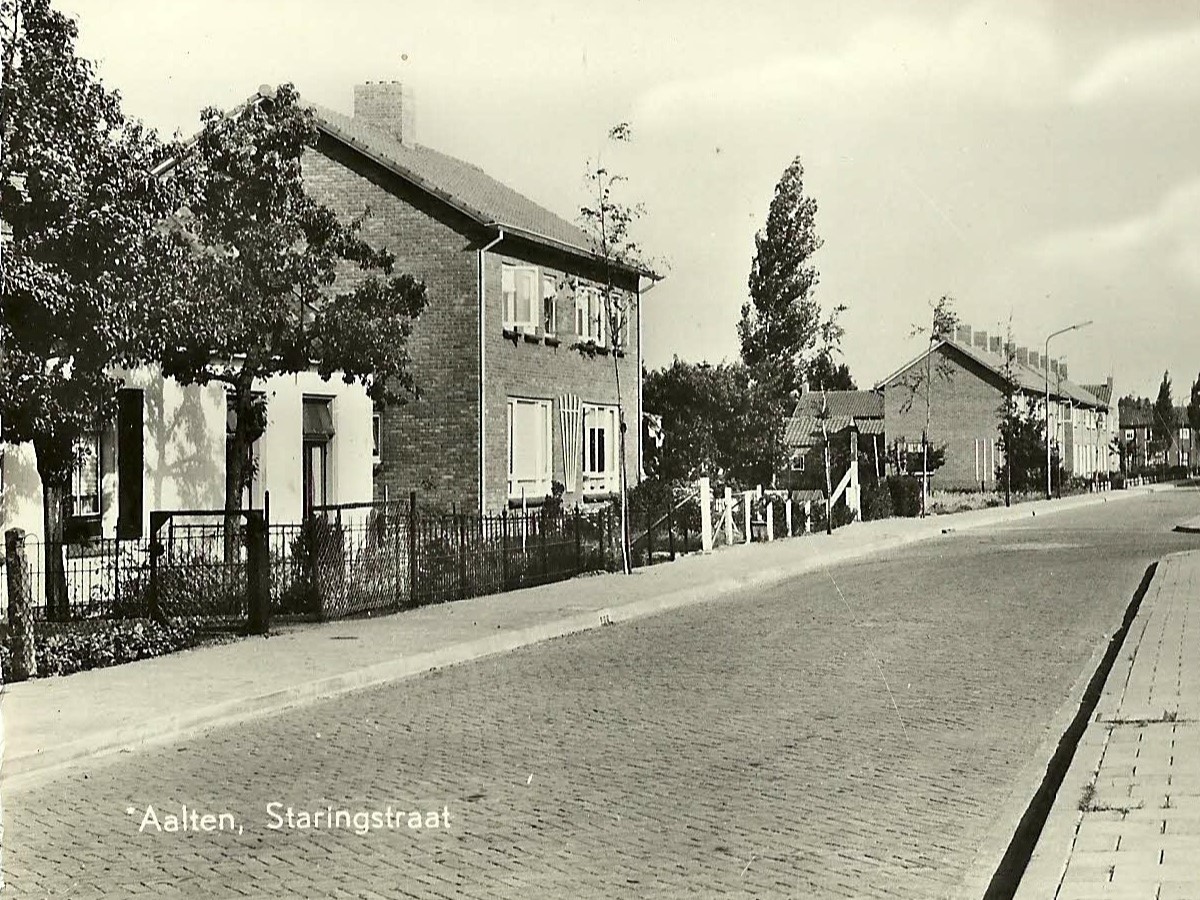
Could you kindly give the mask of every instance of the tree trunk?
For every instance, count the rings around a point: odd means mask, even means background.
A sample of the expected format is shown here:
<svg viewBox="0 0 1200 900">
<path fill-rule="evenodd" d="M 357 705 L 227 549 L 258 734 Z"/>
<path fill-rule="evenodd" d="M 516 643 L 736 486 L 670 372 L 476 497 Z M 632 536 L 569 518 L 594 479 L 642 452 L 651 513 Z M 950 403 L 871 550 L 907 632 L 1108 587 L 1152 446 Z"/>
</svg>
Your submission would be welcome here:
<svg viewBox="0 0 1200 900">
<path fill-rule="evenodd" d="M 65 479 L 62 472 L 48 462 L 49 458 L 60 456 L 40 441 L 34 441 L 35 455 L 43 493 L 43 525 L 44 581 L 47 618 L 52 621 L 65 621 L 69 618 L 70 612 L 64 561 L 65 507 L 69 493 L 69 474 Z"/>
<path fill-rule="evenodd" d="M 252 395 L 248 384 L 238 384 L 233 390 L 232 404 L 235 415 L 234 427 L 230 436 L 226 456 L 226 484 L 224 508 L 225 512 L 223 533 L 224 557 L 227 566 L 236 565 L 240 554 L 240 544 L 238 537 L 242 494 L 248 460 L 250 413 Z"/>
</svg>

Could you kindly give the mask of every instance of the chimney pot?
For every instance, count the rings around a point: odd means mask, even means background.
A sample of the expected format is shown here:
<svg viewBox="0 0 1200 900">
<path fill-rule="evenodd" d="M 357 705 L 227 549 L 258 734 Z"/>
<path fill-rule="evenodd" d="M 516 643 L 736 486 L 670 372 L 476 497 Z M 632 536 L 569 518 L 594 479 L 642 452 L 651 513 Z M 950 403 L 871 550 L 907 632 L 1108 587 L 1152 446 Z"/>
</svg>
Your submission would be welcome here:
<svg viewBox="0 0 1200 900">
<path fill-rule="evenodd" d="M 1059 374 L 1062 379 L 1066 380 L 1068 379 L 1067 366 L 1066 362 L 1060 362 L 1059 369 Z"/>
<path fill-rule="evenodd" d="M 383 132 L 405 145 L 415 144 L 415 108 L 412 92 L 399 81 L 384 82 L 380 81 L 354 85 L 354 120 Z"/>
<path fill-rule="evenodd" d="M 972 342 L 974 347 L 987 351 L 989 349 L 988 336 L 986 332 L 977 330 L 973 332 Z"/>
<path fill-rule="evenodd" d="M 997 355 L 1001 355 L 1003 351 L 1003 339 L 999 336 L 989 337 L 989 348 L 990 352 Z"/>
<path fill-rule="evenodd" d="M 1035 369 L 1039 367 L 1040 363 L 1040 355 L 1038 351 L 1034 350 L 1029 350 L 1029 365 Z"/>
</svg>

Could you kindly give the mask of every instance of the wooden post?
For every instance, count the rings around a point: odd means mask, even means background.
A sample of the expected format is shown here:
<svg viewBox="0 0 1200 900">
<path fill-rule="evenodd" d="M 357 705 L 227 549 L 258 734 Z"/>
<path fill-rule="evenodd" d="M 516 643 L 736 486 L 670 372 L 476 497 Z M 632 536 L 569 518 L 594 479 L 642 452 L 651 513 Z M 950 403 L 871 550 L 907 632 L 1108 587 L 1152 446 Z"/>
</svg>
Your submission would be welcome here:
<svg viewBox="0 0 1200 900">
<path fill-rule="evenodd" d="M 418 551 L 417 528 L 417 495 L 414 489 L 409 495 L 408 530 L 408 557 L 410 600 L 410 606 L 417 606 L 419 602 L 419 589 L 418 580 L 419 570 L 417 556 Z"/>
<path fill-rule="evenodd" d="M 744 508 L 743 512 L 744 528 L 745 533 L 744 536 L 746 545 L 751 543 L 752 535 L 751 504 L 751 500 L 754 495 L 752 491 L 745 491 L 743 494 L 743 500 Z"/>
<path fill-rule="evenodd" d="M 790 539 L 794 534 L 793 527 L 793 502 L 790 494 L 785 501 L 785 519 L 787 535 Z"/>
<path fill-rule="evenodd" d="M 647 513 L 646 520 L 647 529 L 646 532 L 646 565 L 653 565 L 653 530 L 654 520 L 652 511 Z"/>
<path fill-rule="evenodd" d="M 704 477 L 699 480 L 699 497 L 701 524 L 701 544 L 702 552 L 708 553 L 713 550 L 712 496 L 710 478 Z"/>
<path fill-rule="evenodd" d="M 676 552 L 674 530 L 674 522 L 673 515 L 674 509 L 673 498 L 668 495 L 667 502 L 667 517 L 668 533 L 669 559 L 674 562 L 676 558 Z"/>
<path fill-rule="evenodd" d="M 773 501 L 767 499 L 766 508 L 766 539 L 769 543 L 774 540 L 773 518 Z"/>
<path fill-rule="evenodd" d="M 576 563 L 576 570 L 577 574 L 583 572 L 583 566 L 581 536 L 581 512 L 579 506 L 575 506 L 573 520 Z"/>
<path fill-rule="evenodd" d="M 724 516 L 724 521 L 727 545 L 733 545 L 733 497 L 731 488 L 726 486 L 724 490 L 725 511 Z"/>
<path fill-rule="evenodd" d="M 5 552 L 7 575 L 9 626 L 11 630 L 11 672 L 8 679 L 14 682 L 37 676 L 36 642 L 31 608 L 32 600 L 30 568 L 25 549 L 26 532 L 18 527 L 7 531 L 5 535 Z"/>
<path fill-rule="evenodd" d="M 811 517 L 811 501 L 807 499 L 804 503 L 804 533 L 811 533 L 812 520 Z"/>
</svg>

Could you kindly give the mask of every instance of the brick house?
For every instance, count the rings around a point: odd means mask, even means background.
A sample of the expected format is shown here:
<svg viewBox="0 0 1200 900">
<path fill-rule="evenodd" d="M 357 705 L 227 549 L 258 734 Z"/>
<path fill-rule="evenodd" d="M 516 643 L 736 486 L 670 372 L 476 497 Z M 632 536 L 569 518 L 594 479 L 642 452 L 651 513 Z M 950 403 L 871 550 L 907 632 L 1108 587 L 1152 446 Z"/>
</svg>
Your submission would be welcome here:
<svg viewBox="0 0 1200 900">
<path fill-rule="evenodd" d="M 935 341 L 932 347 L 882 380 L 875 388 L 883 393 L 885 429 L 889 443 L 911 453 L 919 451 L 926 412 L 923 386 L 914 397 L 911 386 L 914 377 L 923 376 L 927 363 L 931 370 L 929 443 L 945 447 L 945 464 L 930 477 L 933 488 L 997 490 L 996 471 L 1002 460 L 999 442 L 999 411 L 1004 395 L 1006 361 L 1002 339 L 963 325 L 954 334 Z M 1044 412 L 1046 388 L 1049 380 L 1051 434 L 1067 473 L 1088 478 L 1109 471 L 1110 418 L 1107 403 L 1068 379 L 1066 367 L 1055 360 L 1047 361 L 1024 347 L 1013 347 L 1012 372 L 1020 408 Z"/>
<path fill-rule="evenodd" d="M 877 478 L 884 473 L 886 456 L 883 395 L 875 391 L 848 390 L 812 391 L 804 387 L 791 417 L 785 426 L 785 442 L 790 462 L 790 473 L 784 481 L 791 486 L 800 487 L 802 482 L 808 483 L 801 475 L 810 465 L 810 454 L 822 447 L 824 438 L 820 428 L 820 417 L 823 413 L 829 417 L 826 427 L 837 425 L 830 433 L 839 433 L 853 428 L 858 437 L 858 450 L 869 458 Z"/>
<path fill-rule="evenodd" d="M 1145 400 L 1139 403 L 1132 396 L 1119 400 L 1119 439 L 1123 452 L 1124 472 L 1132 473 L 1164 466 L 1168 468 L 1182 467 L 1190 472 L 1197 468 L 1197 461 L 1200 457 L 1200 438 L 1190 426 L 1186 407 L 1175 407 L 1170 429 L 1170 443 L 1165 449 L 1153 448 L 1155 412 L 1151 401 Z"/>
<path fill-rule="evenodd" d="M 387 247 L 396 257 L 397 268 L 425 281 L 429 301 L 408 341 L 419 398 L 376 413 L 375 496 L 396 498 L 414 489 L 429 503 L 485 511 L 543 500 L 559 482 L 569 503 L 612 498 L 619 486 L 618 381 L 626 426 L 625 443 L 630 484 L 641 477 L 641 294 L 654 283 L 651 272 L 612 266 L 612 282 L 626 297 L 624 325 L 615 336 L 601 307 L 605 268 L 584 232 L 473 166 L 414 142 L 411 94 L 396 82 L 357 85 L 352 117 L 310 103 L 319 132 L 319 145 L 304 158 L 305 183 L 313 196 L 347 218 L 364 216 L 361 235 L 374 245 Z"/>
</svg>

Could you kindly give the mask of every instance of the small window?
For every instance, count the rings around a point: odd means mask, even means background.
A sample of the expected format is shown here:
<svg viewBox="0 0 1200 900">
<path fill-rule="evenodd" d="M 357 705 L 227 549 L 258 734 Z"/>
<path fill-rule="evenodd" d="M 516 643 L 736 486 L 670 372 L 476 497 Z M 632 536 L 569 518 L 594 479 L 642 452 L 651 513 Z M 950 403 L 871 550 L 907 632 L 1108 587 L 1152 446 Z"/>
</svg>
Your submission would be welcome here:
<svg viewBox="0 0 1200 900">
<path fill-rule="evenodd" d="M 100 437 L 97 432 L 86 436 L 79 441 L 76 448 L 77 454 L 71 480 L 70 515 L 76 517 L 100 516 L 101 479 L 100 462 Z"/>
<path fill-rule="evenodd" d="M 516 330 L 532 330 L 536 328 L 538 314 L 537 301 L 538 270 L 533 267 L 527 267 L 504 264 L 502 268 L 502 289 L 504 300 L 504 327 Z"/>
<path fill-rule="evenodd" d="M 372 415 L 372 458 L 373 462 L 379 462 L 381 458 L 381 414 L 377 412 Z"/>
<path fill-rule="evenodd" d="M 803 453 L 798 453 L 791 459 L 791 470 L 797 472 L 805 472 L 805 457 Z"/>
<path fill-rule="evenodd" d="M 545 334 L 553 336 L 557 333 L 557 321 L 556 298 L 558 290 L 555 276 L 548 274 L 542 274 L 542 326 Z"/>
<path fill-rule="evenodd" d="M 1135 434 L 1134 429 L 1125 429 L 1125 439 L 1128 441 L 1133 441 L 1135 438 Z"/>
<path fill-rule="evenodd" d="M 599 345 L 604 344 L 606 329 L 601 291 L 593 287 L 580 287 L 576 293 L 576 334 L 582 341 L 591 341 Z"/>
<path fill-rule="evenodd" d="M 1190 441 L 1190 430 L 1188 427 L 1184 427 L 1179 430 L 1180 441 Z"/>
</svg>

